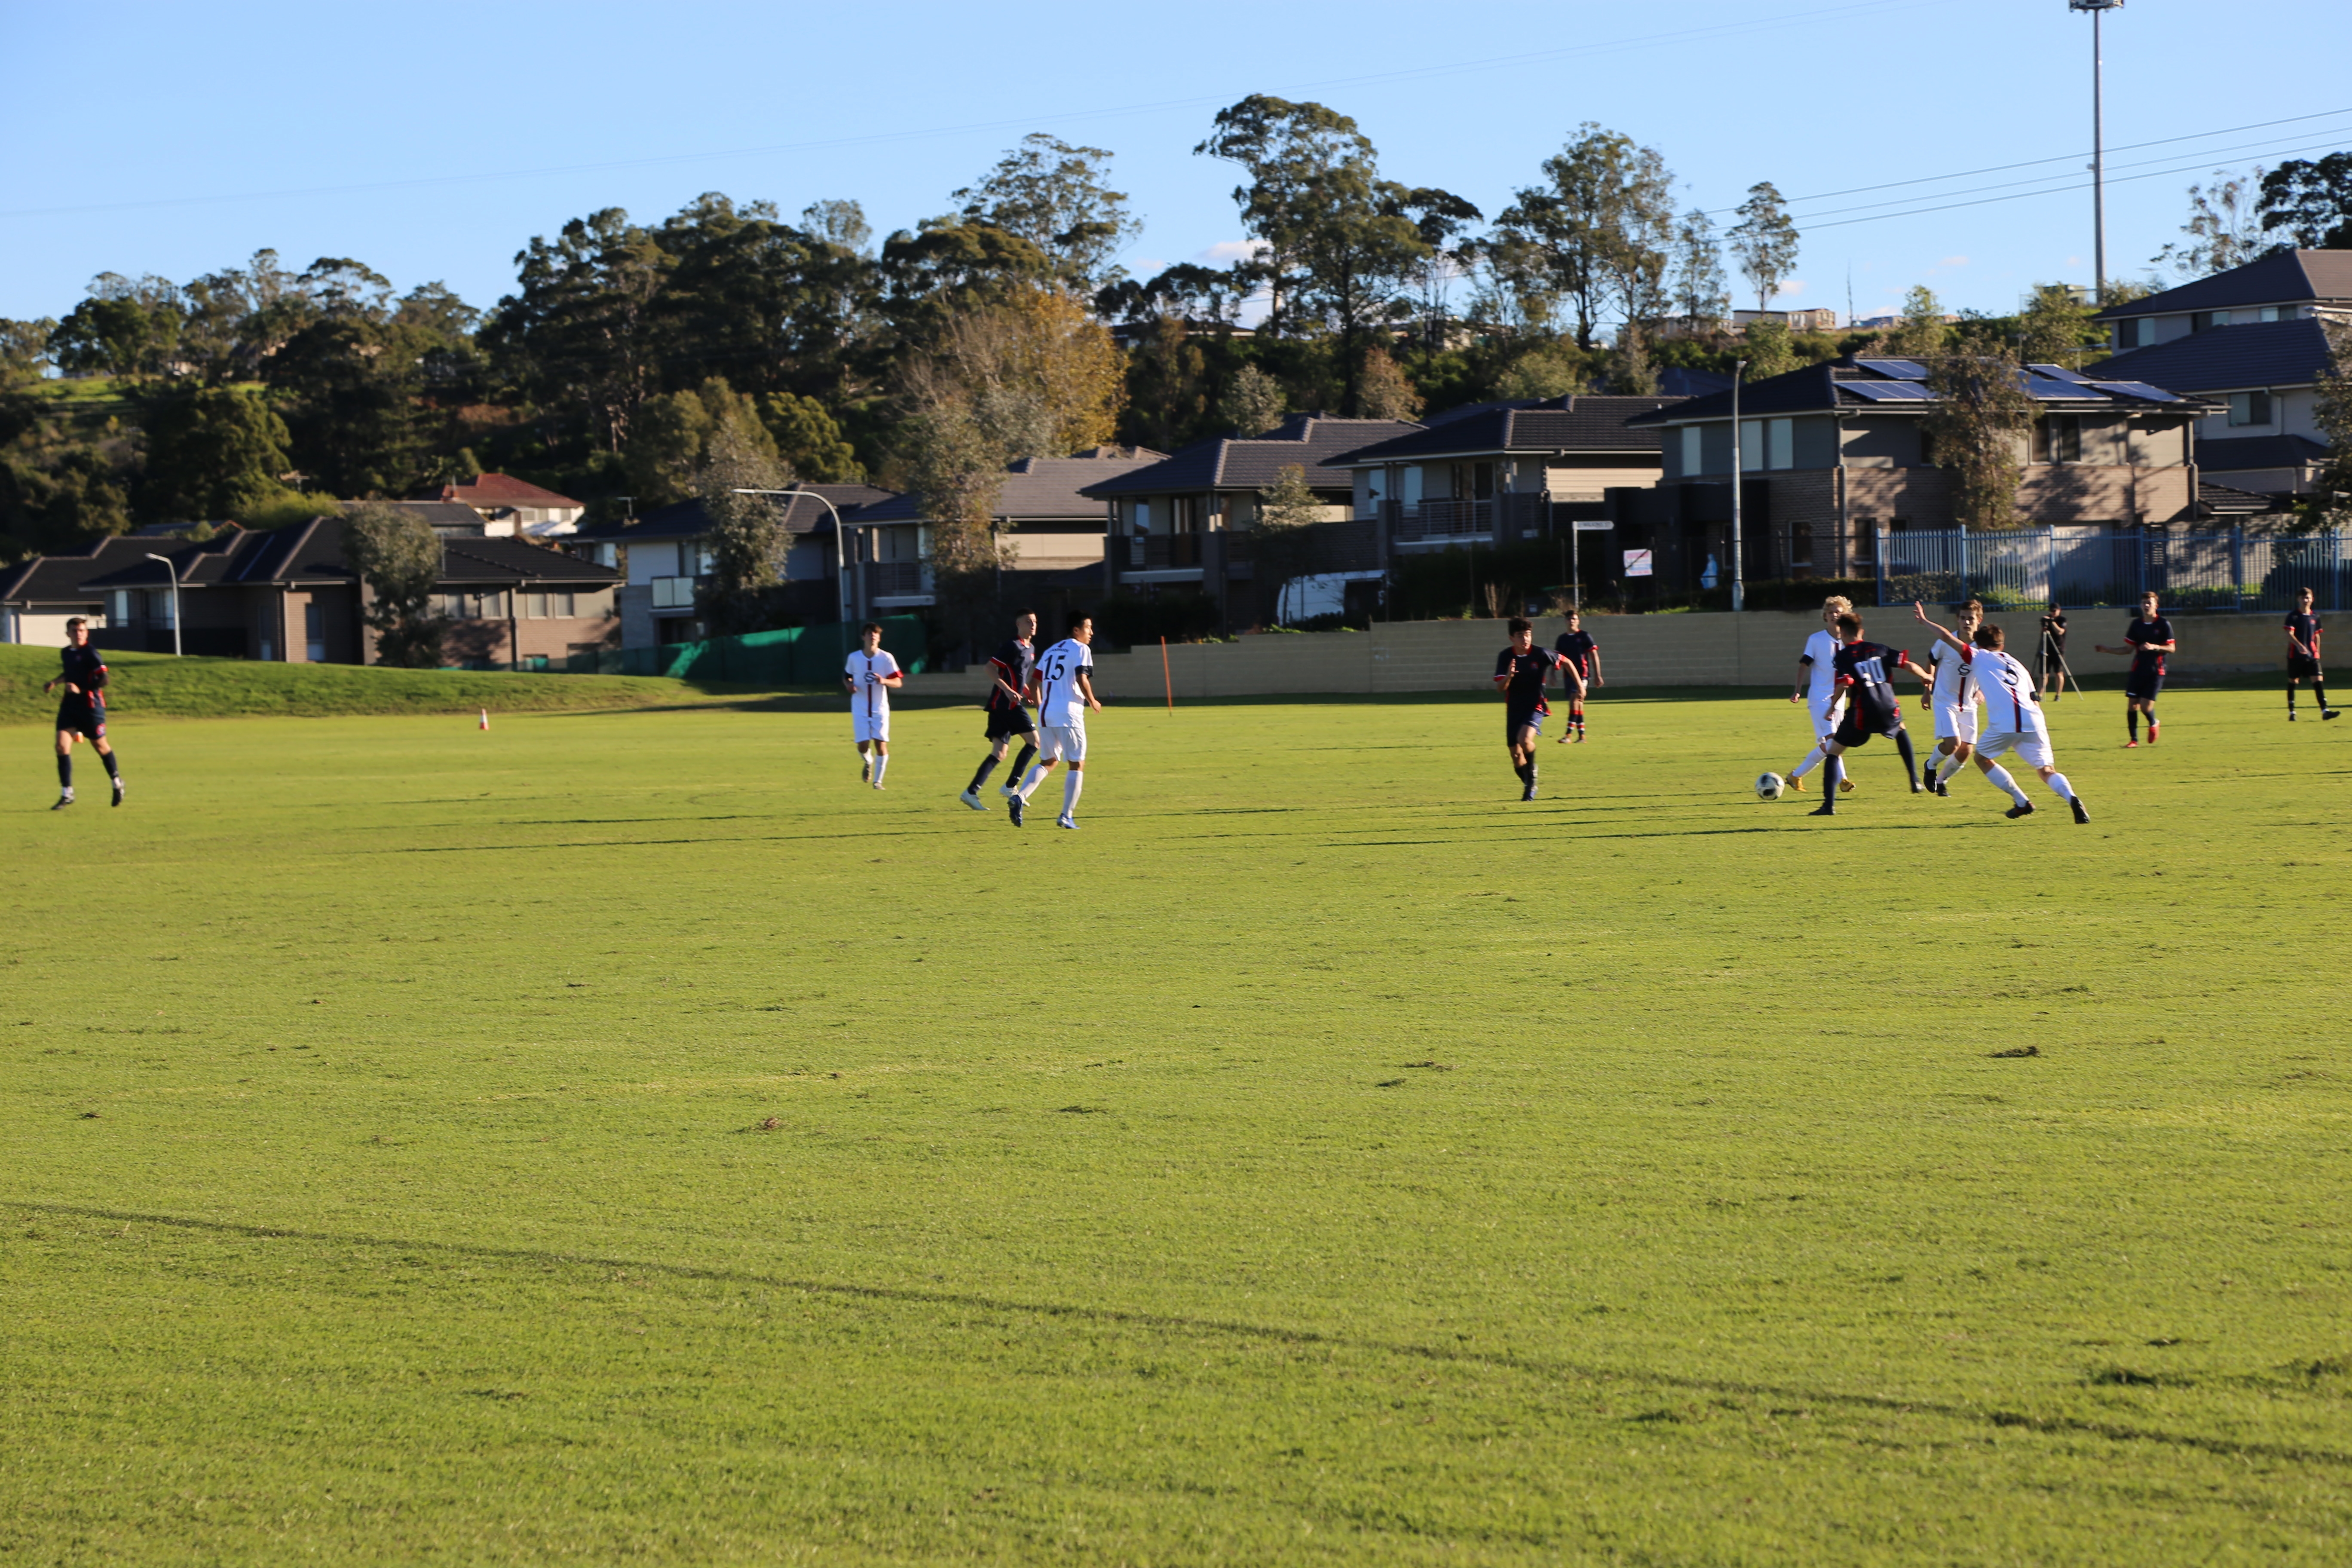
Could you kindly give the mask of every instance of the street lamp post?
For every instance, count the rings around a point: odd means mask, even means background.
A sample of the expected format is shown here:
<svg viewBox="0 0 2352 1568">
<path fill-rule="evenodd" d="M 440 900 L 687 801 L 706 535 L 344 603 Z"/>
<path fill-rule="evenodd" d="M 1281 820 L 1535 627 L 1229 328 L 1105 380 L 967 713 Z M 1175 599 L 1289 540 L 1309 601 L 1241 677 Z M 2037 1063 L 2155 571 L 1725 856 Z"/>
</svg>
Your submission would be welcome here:
<svg viewBox="0 0 2352 1568">
<path fill-rule="evenodd" d="M 2095 293 L 2099 305 L 2105 305 L 2104 191 L 2102 21 L 2105 11 L 2120 8 L 2126 0 L 2068 0 L 2070 11 L 2089 13 L 2093 20 L 2094 47 L 2094 155 L 2093 159 L 2095 222 Z"/>
<path fill-rule="evenodd" d="M 164 564 L 171 578 L 171 596 L 174 657 L 180 657 L 182 652 L 181 612 L 179 588 L 175 566 L 167 557 L 149 552 L 146 558 Z"/>
<path fill-rule="evenodd" d="M 1735 613 L 1744 610 L 1744 579 L 1742 557 L 1744 467 L 1743 433 L 1739 414 L 1741 384 L 1746 360 L 1736 360 L 1732 395 L 1732 429 L 1734 437 L 1730 557 L 1731 561 L 1731 607 Z"/>
<path fill-rule="evenodd" d="M 761 489 L 735 488 L 734 493 L 771 496 L 805 496 L 817 500 L 825 507 L 835 524 L 836 549 L 836 574 L 840 601 L 840 619 L 845 626 L 851 617 L 848 603 L 848 580 L 846 576 L 843 523 L 838 511 L 829 500 L 814 490 L 803 489 Z"/>
</svg>

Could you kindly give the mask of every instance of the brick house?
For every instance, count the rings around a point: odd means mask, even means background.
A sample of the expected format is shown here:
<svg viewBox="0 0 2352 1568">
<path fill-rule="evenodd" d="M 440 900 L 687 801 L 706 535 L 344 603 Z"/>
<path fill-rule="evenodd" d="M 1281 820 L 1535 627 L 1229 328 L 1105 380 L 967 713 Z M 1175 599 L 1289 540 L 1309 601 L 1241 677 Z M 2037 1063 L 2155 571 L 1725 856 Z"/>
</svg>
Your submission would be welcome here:
<svg viewBox="0 0 2352 1568">
<path fill-rule="evenodd" d="M 1881 532 L 1955 527 L 1947 472 L 1931 461 L 1921 423 L 1937 403 L 1917 361 L 1853 356 L 1760 381 L 1740 388 L 1744 567 L 1748 578 L 1867 575 L 1874 572 Z M 2126 527 L 2184 524 L 2199 516 L 2192 425 L 2216 405 L 2141 383 L 2099 381 L 2058 366 L 2037 363 L 2020 374 L 2038 412 L 2029 436 L 2020 439 L 2019 515 L 2035 523 Z M 1661 481 L 1653 492 L 1612 491 L 1622 545 L 1653 549 L 1659 585 L 1671 593 L 1700 585 L 1710 561 L 1727 568 L 1733 453 L 1732 395 L 1727 391 L 1636 415 L 1626 423 L 1663 436 Z"/>
<path fill-rule="evenodd" d="M 478 517 L 488 536 L 544 538 L 573 533 L 585 512 L 585 503 L 503 473 L 483 473 L 467 481 L 443 484 L 411 499 L 465 506 Z"/>
</svg>

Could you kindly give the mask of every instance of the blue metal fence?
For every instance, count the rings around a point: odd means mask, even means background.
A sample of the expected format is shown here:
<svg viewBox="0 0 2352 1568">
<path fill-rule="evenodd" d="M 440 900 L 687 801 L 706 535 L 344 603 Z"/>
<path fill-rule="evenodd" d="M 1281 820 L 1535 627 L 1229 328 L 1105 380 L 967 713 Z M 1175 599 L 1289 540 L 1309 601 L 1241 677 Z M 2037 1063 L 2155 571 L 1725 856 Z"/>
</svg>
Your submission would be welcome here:
<svg viewBox="0 0 2352 1568">
<path fill-rule="evenodd" d="M 1878 535 L 1878 597 L 1883 605 L 1922 600 L 1947 604 L 1975 595 L 1995 609 L 2060 604 L 2071 606 L 2129 605 L 2151 589 L 2169 609 L 2284 613 L 2301 588 L 2310 587 L 2321 610 L 2341 610 L 2352 594 L 2352 554 L 2342 533 L 2249 536 L 2242 531 L 2189 534 L 2053 527 L 2008 531 L 1884 531 Z"/>
</svg>

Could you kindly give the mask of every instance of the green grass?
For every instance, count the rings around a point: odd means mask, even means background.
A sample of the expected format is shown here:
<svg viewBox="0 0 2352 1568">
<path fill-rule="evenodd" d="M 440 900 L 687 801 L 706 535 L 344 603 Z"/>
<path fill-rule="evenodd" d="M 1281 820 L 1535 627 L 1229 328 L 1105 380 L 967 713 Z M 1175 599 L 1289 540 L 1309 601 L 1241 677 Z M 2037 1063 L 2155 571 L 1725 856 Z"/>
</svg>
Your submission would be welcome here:
<svg viewBox="0 0 2352 1568">
<path fill-rule="evenodd" d="M 1796 760 L 1803 726 L 1776 700 L 1601 702 L 1585 748 L 1545 747 L 1547 799 L 1518 806 L 1490 704 L 1270 704 L 1101 714 L 1079 835 L 972 816 L 952 801 L 980 752 L 972 710 L 903 712 L 888 793 L 860 789 L 841 715 L 712 710 L 465 718 L 119 723 L 133 805 L 112 812 L 85 756 L 85 805 L 53 816 L 42 731 L 0 732 L 0 843 L 15 873 L 0 1076 L 0 1560 L 35 1562 L 1062 1562 L 1097 1563 L 2326 1563 L 2352 1552 L 2352 1109 L 2339 959 L 2349 724 L 2280 723 L 2274 693 L 2168 696 L 2164 746 L 2124 753 L 2116 697 L 2057 709 L 2062 759 L 2098 819 L 2005 822 L 1988 785 L 1914 800 L 1874 745 L 1834 824 L 1748 797 L 1748 777 Z"/>
<path fill-rule="evenodd" d="M 567 710 L 668 705 L 697 699 L 719 688 L 656 678 L 402 669 L 373 666 L 308 665 L 108 651 L 110 716 L 115 725 L 148 718 L 205 718 L 264 715 L 302 717 Z M 60 668 L 56 648 L 0 644 L 0 723 L 47 724 L 57 711 L 58 698 L 40 689 Z"/>
</svg>

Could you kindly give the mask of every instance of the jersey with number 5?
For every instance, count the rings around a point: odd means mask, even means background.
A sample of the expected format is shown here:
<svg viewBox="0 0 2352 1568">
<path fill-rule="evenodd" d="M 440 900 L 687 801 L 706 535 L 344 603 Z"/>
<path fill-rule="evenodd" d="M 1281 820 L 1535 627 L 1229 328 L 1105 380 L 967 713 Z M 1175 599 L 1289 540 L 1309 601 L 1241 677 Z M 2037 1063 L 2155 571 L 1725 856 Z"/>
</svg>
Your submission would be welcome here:
<svg viewBox="0 0 2352 1568">
<path fill-rule="evenodd" d="M 1091 674 L 1093 668 L 1088 646 L 1075 639 L 1064 639 L 1037 657 L 1036 668 L 1039 683 L 1039 723 L 1065 727 L 1083 724 L 1087 700 L 1079 686 L 1079 676 Z"/>
</svg>

